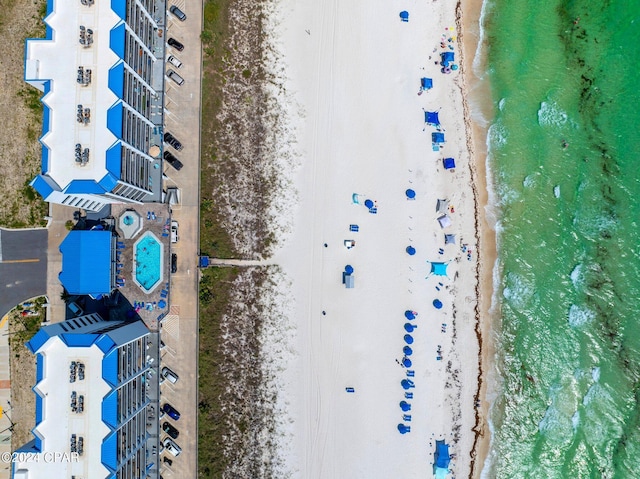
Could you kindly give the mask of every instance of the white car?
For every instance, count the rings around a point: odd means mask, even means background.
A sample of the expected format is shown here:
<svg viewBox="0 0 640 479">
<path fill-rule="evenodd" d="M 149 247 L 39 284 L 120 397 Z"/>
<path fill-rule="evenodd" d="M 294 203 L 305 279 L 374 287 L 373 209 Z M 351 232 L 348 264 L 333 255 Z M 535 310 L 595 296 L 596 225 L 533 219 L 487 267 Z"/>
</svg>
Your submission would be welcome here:
<svg viewBox="0 0 640 479">
<path fill-rule="evenodd" d="M 163 380 L 165 379 L 174 384 L 179 380 L 179 378 L 177 374 L 167 367 L 163 367 L 161 371 L 161 376 Z"/>
<path fill-rule="evenodd" d="M 180 455 L 182 451 L 180 447 L 171 439 L 167 437 L 162 443 L 165 449 L 166 450 L 174 456 L 176 456 Z"/>
<path fill-rule="evenodd" d="M 182 64 L 182 62 L 174 56 L 172 55 L 170 55 L 167 60 L 168 62 L 177 68 L 181 68 Z"/>
<path fill-rule="evenodd" d="M 173 220 L 172 222 L 171 220 L 171 242 L 173 243 L 177 243 L 179 239 L 178 233 L 178 229 L 179 225 L 177 221 Z"/>
</svg>

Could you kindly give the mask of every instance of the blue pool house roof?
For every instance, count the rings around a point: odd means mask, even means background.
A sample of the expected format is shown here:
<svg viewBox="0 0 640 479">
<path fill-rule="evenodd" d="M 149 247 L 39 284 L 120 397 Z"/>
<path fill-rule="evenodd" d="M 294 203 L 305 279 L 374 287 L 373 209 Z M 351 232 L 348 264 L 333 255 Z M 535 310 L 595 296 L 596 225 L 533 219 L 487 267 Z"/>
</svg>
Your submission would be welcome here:
<svg viewBox="0 0 640 479">
<path fill-rule="evenodd" d="M 113 288 L 113 255 L 114 237 L 110 231 L 88 230 L 84 231 L 71 231 L 63 241 L 59 248 L 62 255 L 62 271 L 59 275 L 60 280 L 67 292 L 73 295 L 90 295 L 95 297 L 100 294 L 109 294 Z"/>
</svg>

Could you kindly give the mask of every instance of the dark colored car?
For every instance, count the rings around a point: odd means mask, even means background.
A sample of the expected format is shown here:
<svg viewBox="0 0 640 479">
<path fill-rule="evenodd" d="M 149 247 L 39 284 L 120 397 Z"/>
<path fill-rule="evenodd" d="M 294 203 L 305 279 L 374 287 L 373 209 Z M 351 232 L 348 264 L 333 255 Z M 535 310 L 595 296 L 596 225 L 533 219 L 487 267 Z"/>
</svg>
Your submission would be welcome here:
<svg viewBox="0 0 640 479">
<path fill-rule="evenodd" d="M 177 439 L 179 435 L 179 431 L 173 426 L 167 422 L 163 422 L 162 427 L 163 431 L 167 433 L 171 438 L 176 439 Z"/>
<path fill-rule="evenodd" d="M 172 253 L 171 258 L 171 273 L 176 273 L 177 271 L 177 255 L 176 253 Z"/>
<path fill-rule="evenodd" d="M 180 9 L 176 6 L 174 5 L 170 7 L 170 12 L 174 15 L 181 21 L 185 21 L 187 18 L 186 14 Z"/>
<path fill-rule="evenodd" d="M 161 409 L 173 419 L 177 421 L 180 417 L 180 413 L 173 407 L 169 404 L 168 403 L 164 403 L 164 404 Z"/>
<path fill-rule="evenodd" d="M 164 151 L 163 156 L 164 160 L 165 160 L 172 166 L 177 170 L 178 170 L 182 169 L 183 165 L 180 160 L 171 153 L 168 151 Z"/>
<path fill-rule="evenodd" d="M 181 142 L 170 133 L 166 132 L 164 135 L 164 141 L 174 148 L 179 151 L 183 149 L 183 146 Z"/>
<path fill-rule="evenodd" d="M 184 50 L 184 46 L 183 44 L 172 37 L 168 39 L 168 45 L 174 48 L 178 51 L 182 51 Z"/>
<path fill-rule="evenodd" d="M 163 462 L 169 465 L 170 467 L 173 463 L 173 460 L 169 459 L 168 457 L 164 456 L 163 458 Z"/>
</svg>

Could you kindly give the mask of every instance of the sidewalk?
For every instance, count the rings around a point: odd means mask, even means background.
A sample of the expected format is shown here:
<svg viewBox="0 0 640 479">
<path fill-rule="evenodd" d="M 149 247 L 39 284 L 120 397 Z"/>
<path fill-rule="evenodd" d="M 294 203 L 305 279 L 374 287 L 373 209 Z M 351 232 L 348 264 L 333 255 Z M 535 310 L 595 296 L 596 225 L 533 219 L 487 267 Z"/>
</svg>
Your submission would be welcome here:
<svg viewBox="0 0 640 479">
<path fill-rule="evenodd" d="M 10 418 L 11 414 L 10 406 L 11 394 L 11 388 L 9 358 L 8 327 L 8 316 L 5 316 L 0 322 L 0 407 L 2 411 L 0 414 L 0 458 L 5 453 L 11 453 L 11 429 L 12 423 Z M 9 479 L 11 471 L 11 463 L 0 461 L 0 479 Z"/>
</svg>

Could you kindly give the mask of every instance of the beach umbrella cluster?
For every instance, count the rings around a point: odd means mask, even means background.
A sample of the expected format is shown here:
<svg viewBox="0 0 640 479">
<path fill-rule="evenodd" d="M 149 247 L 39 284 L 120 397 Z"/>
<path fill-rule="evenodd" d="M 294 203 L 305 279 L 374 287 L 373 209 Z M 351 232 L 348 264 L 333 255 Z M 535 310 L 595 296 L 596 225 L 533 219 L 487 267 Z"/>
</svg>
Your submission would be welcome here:
<svg viewBox="0 0 640 479">
<path fill-rule="evenodd" d="M 407 423 L 412 421 L 412 417 L 410 413 L 411 409 L 411 403 L 406 400 L 413 399 L 413 393 L 411 389 L 415 388 L 415 384 L 412 378 L 415 376 L 415 371 L 411 369 L 413 363 L 410 357 L 414 352 L 410 345 L 414 343 L 414 338 L 412 334 L 418 327 L 415 323 L 407 322 L 403 325 L 406 332 L 403 337 L 405 345 L 403 348 L 403 357 L 400 364 L 405 370 L 406 377 L 401 380 L 400 384 L 404 392 L 404 399 L 399 403 L 402 413 L 402 422 L 398 424 L 398 431 L 402 434 L 407 434 L 411 429 Z M 405 319 L 409 321 L 413 321 L 417 318 L 418 313 L 412 310 L 405 310 L 404 315 Z"/>
</svg>

